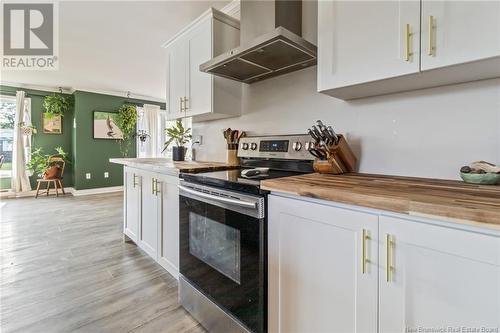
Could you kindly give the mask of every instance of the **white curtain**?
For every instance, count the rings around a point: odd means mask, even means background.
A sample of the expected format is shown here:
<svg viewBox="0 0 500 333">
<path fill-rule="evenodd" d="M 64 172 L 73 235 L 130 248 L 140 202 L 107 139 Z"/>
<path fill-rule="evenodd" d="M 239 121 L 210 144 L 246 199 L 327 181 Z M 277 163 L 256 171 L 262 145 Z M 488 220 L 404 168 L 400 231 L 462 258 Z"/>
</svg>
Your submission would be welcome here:
<svg viewBox="0 0 500 333">
<path fill-rule="evenodd" d="M 14 130 L 12 165 L 12 169 L 11 190 L 14 192 L 21 192 L 30 191 L 31 187 L 26 166 L 26 162 L 29 158 L 31 151 L 31 137 L 23 135 L 20 125 L 23 121 L 25 125 L 31 125 L 31 116 L 30 101 L 26 99 L 24 91 L 17 91 L 16 96 L 16 108 Z"/>
<path fill-rule="evenodd" d="M 160 116 L 160 107 L 156 105 L 144 104 L 143 107 L 143 128 L 149 136 L 143 144 L 144 146 L 144 157 L 159 157 L 161 149 L 158 142 L 159 132 L 160 122 L 159 124 Z"/>
</svg>

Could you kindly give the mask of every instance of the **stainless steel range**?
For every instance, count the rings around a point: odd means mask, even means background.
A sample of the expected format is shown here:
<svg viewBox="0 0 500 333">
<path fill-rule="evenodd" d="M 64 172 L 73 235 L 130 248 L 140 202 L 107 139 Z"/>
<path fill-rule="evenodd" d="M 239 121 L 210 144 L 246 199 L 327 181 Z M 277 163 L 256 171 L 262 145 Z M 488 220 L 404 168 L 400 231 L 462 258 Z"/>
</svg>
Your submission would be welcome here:
<svg viewBox="0 0 500 333">
<path fill-rule="evenodd" d="M 313 172 L 312 163 L 313 158 L 305 148 L 311 145 L 311 137 L 306 135 L 251 137 L 243 138 L 240 142 L 238 153 L 242 167 L 234 170 L 192 174 L 181 174 L 180 189 L 180 262 L 179 295 L 181 304 L 206 328 L 211 332 L 266 332 L 267 328 L 267 192 L 260 189 L 260 180 Z"/>
</svg>

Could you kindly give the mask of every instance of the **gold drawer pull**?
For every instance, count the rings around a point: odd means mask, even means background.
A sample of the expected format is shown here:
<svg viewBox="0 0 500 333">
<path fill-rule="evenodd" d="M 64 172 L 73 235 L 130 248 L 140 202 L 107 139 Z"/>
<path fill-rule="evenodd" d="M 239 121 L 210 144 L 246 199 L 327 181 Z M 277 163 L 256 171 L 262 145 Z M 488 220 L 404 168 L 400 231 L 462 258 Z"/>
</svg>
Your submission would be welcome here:
<svg viewBox="0 0 500 333">
<path fill-rule="evenodd" d="M 386 234 L 386 282 L 391 282 L 393 277 L 394 268 L 393 259 L 393 251 L 394 241 L 391 235 L 390 234 Z"/>
<path fill-rule="evenodd" d="M 370 261 L 367 257 L 367 242 L 370 238 L 366 229 L 362 229 L 362 260 L 361 264 L 362 268 L 362 274 L 366 274 L 367 270 L 367 265 Z"/>
</svg>

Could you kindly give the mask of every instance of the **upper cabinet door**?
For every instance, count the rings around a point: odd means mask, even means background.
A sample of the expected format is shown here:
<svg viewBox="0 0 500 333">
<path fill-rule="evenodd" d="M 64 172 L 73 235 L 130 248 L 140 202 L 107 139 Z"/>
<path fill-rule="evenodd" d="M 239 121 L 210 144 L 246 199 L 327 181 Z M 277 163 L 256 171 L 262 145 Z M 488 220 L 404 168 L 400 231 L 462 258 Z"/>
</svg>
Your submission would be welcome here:
<svg viewBox="0 0 500 333">
<path fill-rule="evenodd" d="M 212 58 L 212 20 L 209 16 L 192 30 L 187 39 L 188 55 L 188 88 L 187 95 L 188 99 L 187 104 L 187 115 L 190 116 L 213 112 L 212 111 L 212 75 L 207 73 L 201 72 L 199 69 L 200 64 L 204 63 Z"/>
<path fill-rule="evenodd" d="M 500 1 L 448 1 L 422 0 L 422 70 L 426 70 L 500 56 Z"/>
<path fill-rule="evenodd" d="M 185 112 L 182 109 L 184 103 L 182 99 L 187 97 L 187 91 L 186 87 L 187 83 L 186 78 L 187 48 L 186 40 L 180 39 L 170 45 L 167 50 L 167 89 L 168 109 L 167 111 L 169 120 L 177 118 Z"/>
<path fill-rule="evenodd" d="M 379 221 L 380 257 L 385 259 L 380 262 L 379 293 L 379 332 L 417 332 L 419 328 L 461 327 L 476 328 L 474 327 L 495 328 L 500 327 L 500 238 L 476 233 L 436 226 L 390 217 L 381 216 Z"/>
<path fill-rule="evenodd" d="M 420 32 L 420 1 L 318 1 L 318 90 L 321 91 L 419 72 Z"/>
</svg>

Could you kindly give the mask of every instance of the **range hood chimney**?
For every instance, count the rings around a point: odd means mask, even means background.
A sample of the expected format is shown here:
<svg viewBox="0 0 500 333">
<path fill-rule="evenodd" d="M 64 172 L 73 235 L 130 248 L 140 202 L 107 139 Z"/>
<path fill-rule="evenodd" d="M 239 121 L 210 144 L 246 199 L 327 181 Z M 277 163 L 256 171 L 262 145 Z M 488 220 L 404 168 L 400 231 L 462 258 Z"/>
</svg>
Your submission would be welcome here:
<svg viewBox="0 0 500 333">
<path fill-rule="evenodd" d="M 317 64 L 317 47 L 301 37 L 302 31 L 302 0 L 278 0 L 272 1 L 250 0 L 241 0 L 240 41 L 240 46 L 214 58 L 200 65 L 200 71 L 242 82 L 249 83 L 277 76 Z"/>
</svg>

